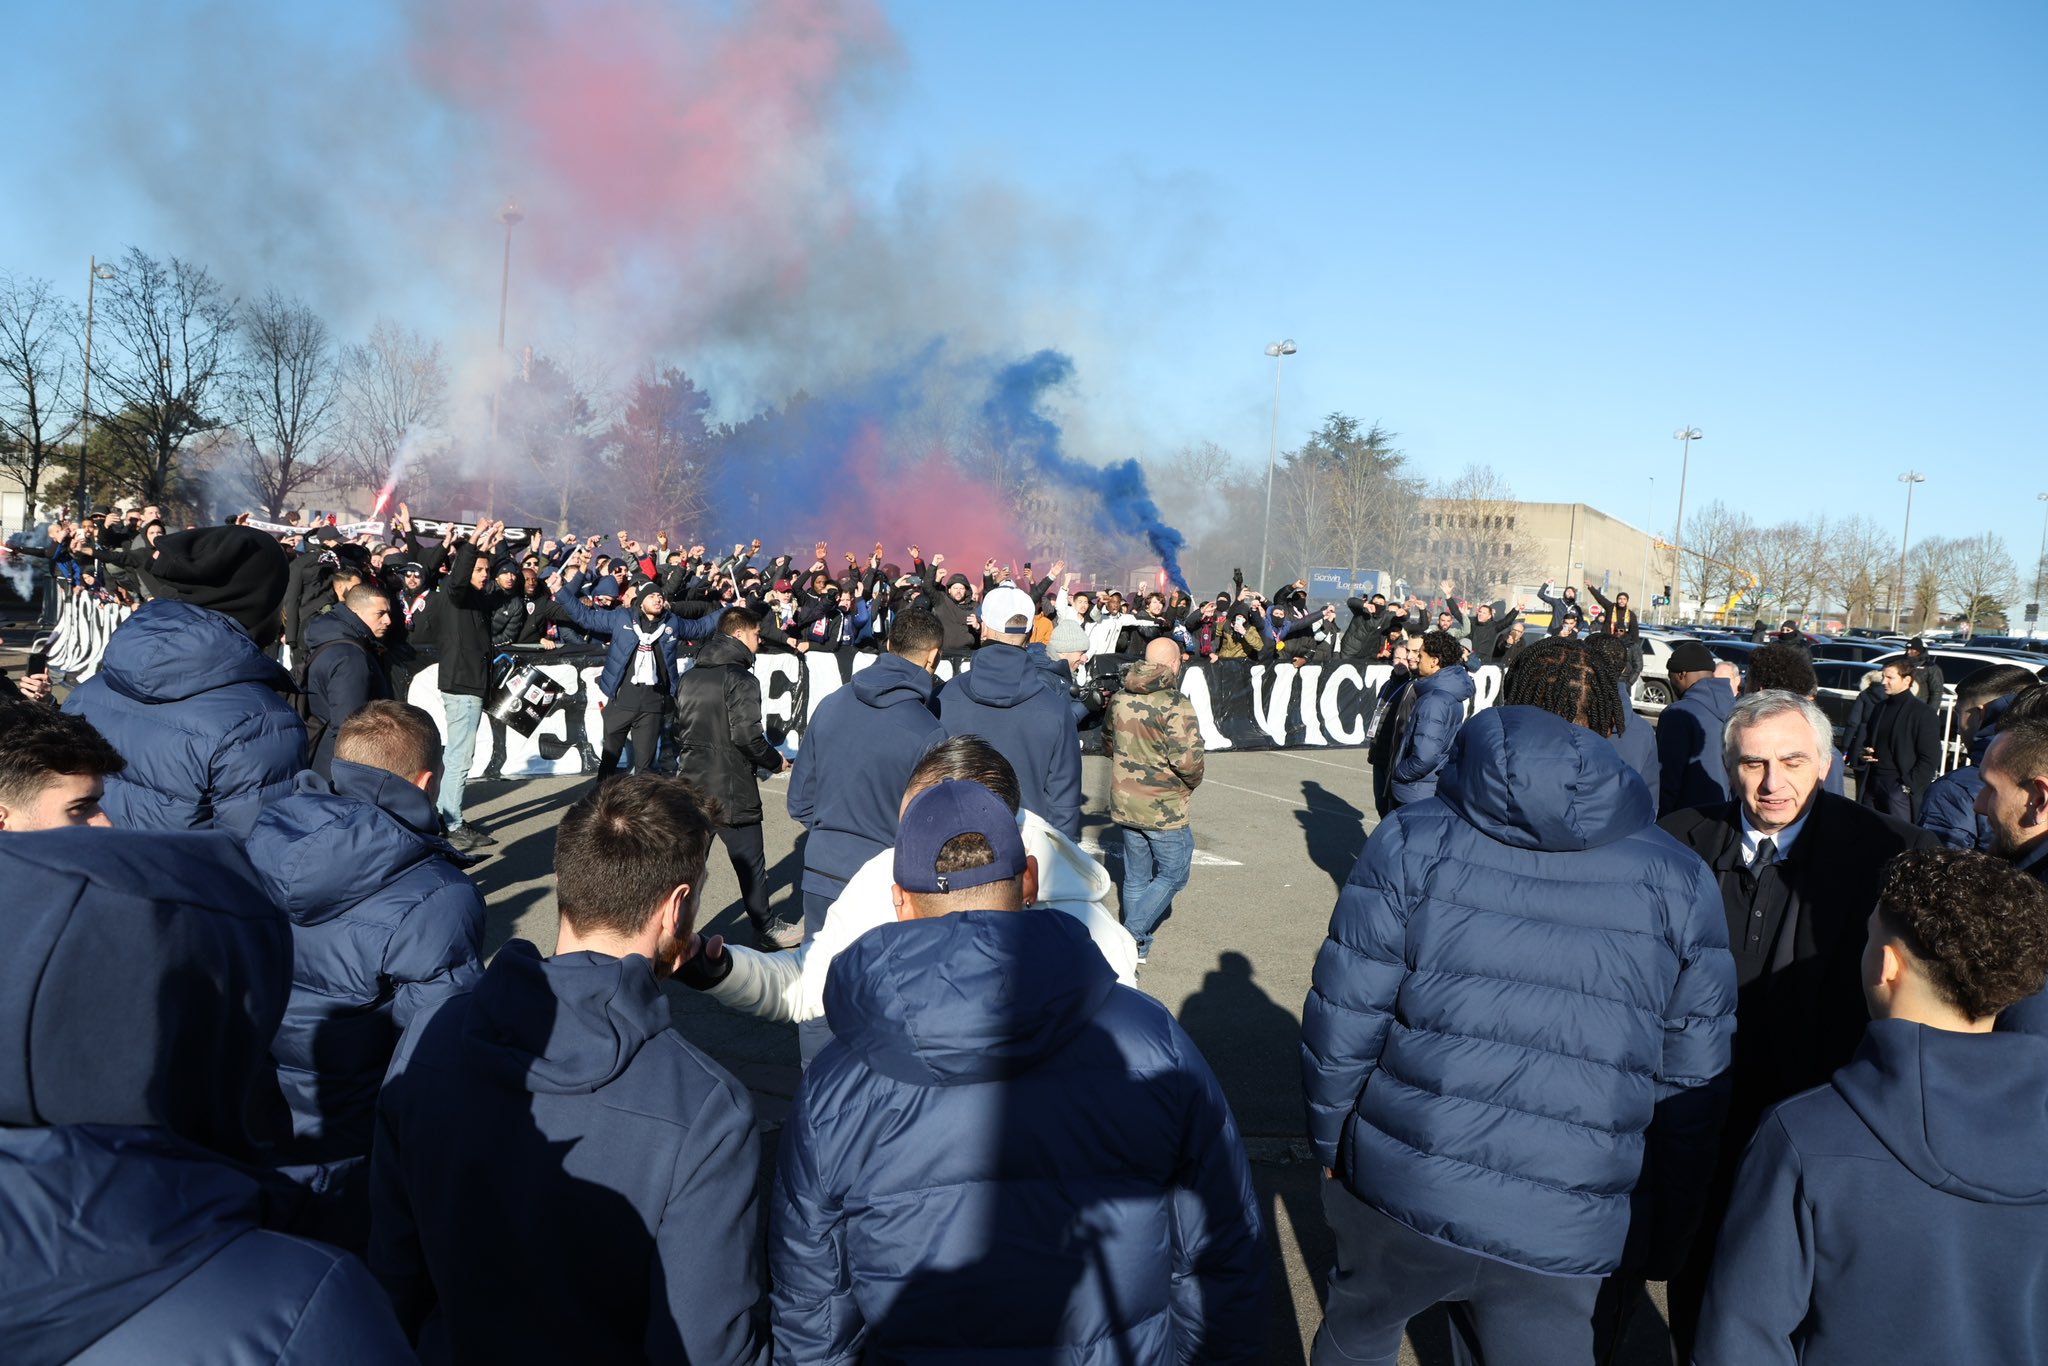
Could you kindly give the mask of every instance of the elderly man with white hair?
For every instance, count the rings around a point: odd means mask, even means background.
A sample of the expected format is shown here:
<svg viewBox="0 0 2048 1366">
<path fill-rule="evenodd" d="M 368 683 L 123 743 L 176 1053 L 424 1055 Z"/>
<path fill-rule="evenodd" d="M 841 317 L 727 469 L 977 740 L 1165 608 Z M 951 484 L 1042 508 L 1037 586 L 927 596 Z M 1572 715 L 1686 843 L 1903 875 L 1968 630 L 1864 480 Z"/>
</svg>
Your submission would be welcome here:
<svg viewBox="0 0 2048 1366">
<path fill-rule="evenodd" d="M 1671 1322 L 1686 1360 L 1719 1222 L 1741 1154 L 1765 1108 L 1825 1081 L 1853 1057 L 1868 1020 L 1860 969 L 1866 922 L 1877 901 L 1888 861 L 1907 849 L 1935 847 L 1932 834 L 1823 790 L 1834 755 L 1831 723 L 1814 703 L 1789 691 L 1766 690 L 1738 701 L 1723 728 L 1721 748 L 1734 801 L 1674 811 L 1659 824 L 1707 861 L 1721 888 L 1740 990 L 1729 1111 L 1710 1210 L 1686 1266 L 1670 1285 Z"/>
</svg>

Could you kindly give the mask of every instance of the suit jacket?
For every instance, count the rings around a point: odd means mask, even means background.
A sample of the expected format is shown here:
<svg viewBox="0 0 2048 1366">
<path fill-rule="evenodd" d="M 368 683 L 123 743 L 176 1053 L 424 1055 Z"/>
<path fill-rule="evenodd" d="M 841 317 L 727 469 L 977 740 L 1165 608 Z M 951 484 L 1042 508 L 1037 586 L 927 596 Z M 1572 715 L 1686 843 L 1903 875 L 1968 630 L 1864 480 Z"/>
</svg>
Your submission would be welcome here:
<svg viewBox="0 0 2048 1366">
<path fill-rule="evenodd" d="M 1759 973 L 1741 952 L 1753 910 L 1743 860 L 1739 803 L 1732 802 L 1675 811 L 1658 824 L 1706 860 L 1720 886 L 1740 979 L 1731 1107 L 1724 1143 L 1740 1153 L 1764 1108 L 1826 1081 L 1854 1055 L 1869 1020 L 1859 971 L 1868 917 L 1876 903 L 1886 863 L 1903 850 L 1939 847 L 1932 834 L 1834 795 L 1818 792 L 1796 841 L 1763 891 L 1780 897 L 1785 915 L 1779 934 L 1792 936 L 1788 960 L 1782 947 Z"/>
</svg>

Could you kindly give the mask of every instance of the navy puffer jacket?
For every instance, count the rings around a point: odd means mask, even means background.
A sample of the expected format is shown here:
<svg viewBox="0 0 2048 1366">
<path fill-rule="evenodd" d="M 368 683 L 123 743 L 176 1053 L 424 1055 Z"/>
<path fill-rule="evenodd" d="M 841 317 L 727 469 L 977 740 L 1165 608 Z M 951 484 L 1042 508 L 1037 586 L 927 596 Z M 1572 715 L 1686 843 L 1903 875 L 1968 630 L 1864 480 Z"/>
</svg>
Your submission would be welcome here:
<svg viewBox="0 0 2048 1366">
<path fill-rule="evenodd" d="M 970 669 L 948 681 L 938 694 L 938 713 L 948 736 L 979 735 L 995 747 L 1015 769 L 1024 805 L 1070 838 L 1079 839 L 1083 784 L 1080 748 L 1068 694 L 1054 690 L 1023 648 L 1000 643 L 982 648 L 973 655 Z"/>
<path fill-rule="evenodd" d="M 554 601 L 578 628 L 594 637 L 608 637 L 606 660 L 598 685 L 607 698 L 615 698 L 628 678 L 639 642 L 634 623 L 650 631 L 660 631 L 655 643 L 659 667 L 658 691 L 673 694 L 679 675 L 676 652 L 679 641 L 707 640 L 715 631 L 724 609 L 700 612 L 701 604 L 689 604 L 694 615 L 684 616 L 673 609 L 650 621 L 636 603 L 610 608 L 585 607 L 576 597 L 581 575 L 567 575 Z"/>
<path fill-rule="evenodd" d="M 8 889 L 9 952 L 0 963 L 0 1304 L 0 1356 L 11 1366 L 66 1362 L 105 1366 L 197 1361 L 232 1366 L 370 1366 L 414 1360 L 386 1299 L 356 1259 L 331 1247 L 266 1229 L 266 1178 L 244 1163 L 272 1133 L 266 1099 L 280 1112 L 266 1050 L 284 1005 L 290 956 L 289 927 L 264 897 L 234 841 L 223 833 L 161 833 L 78 828 L 0 838 L 0 884 Z M 109 997 L 110 972 L 120 979 L 119 1000 Z"/>
<path fill-rule="evenodd" d="M 305 728 L 287 698 L 290 678 L 230 617 L 188 603 L 159 598 L 138 609 L 111 637 L 99 672 L 70 695 L 63 709 L 90 721 L 127 761 L 125 772 L 107 777 L 104 806 L 114 826 L 132 829 L 181 830 L 220 827 L 245 838 L 266 802 L 285 795 L 307 759 Z"/>
<path fill-rule="evenodd" d="M 1603 1275 L 1619 1265 L 1654 1110 L 1659 1120 L 1658 1192 L 1646 1196 L 1678 1238 L 1684 1197 L 1703 1182 L 1735 1023 L 1736 984 L 1719 889 L 1703 861 L 1655 826 L 1650 793 L 1604 739 L 1531 706 L 1482 710 L 1461 730 L 1433 800 L 1401 808 L 1375 829 L 1340 895 L 1304 1011 L 1302 1059 L 1312 1138 L 1322 1159 L 1364 1201 L 1430 1238 L 1550 1274 Z"/>
<path fill-rule="evenodd" d="M 1698 681 L 1660 715 L 1656 728 L 1660 781 L 1660 815 L 1731 800 L 1723 746 L 1723 734 L 1736 702 L 1732 684 L 1719 676 Z"/>
<path fill-rule="evenodd" d="M 1257 1206 L 1237 1129 L 1209 1067 L 1166 1009 L 1116 981 L 1080 922 L 1054 910 L 961 913 L 883 926 L 864 934 L 834 961 L 825 996 L 834 1040 L 811 1066 L 780 1144 L 770 1238 L 777 1363 L 1056 1361 L 1069 1365 L 1260 1360 L 1263 1265 Z"/>
<path fill-rule="evenodd" d="M 293 1163 L 321 1163 L 369 1155 L 378 1091 L 403 1029 L 425 1008 L 475 985 L 483 973 L 481 945 L 485 910 L 481 895 L 438 834 L 438 815 L 426 794 L 389 772 L 335 759 L 331 781 L 310 772 L 299 775 L 293 794 L 265 809 L 245 847 L 268 895 L 293 921 L 292 994 L 271 1050 L 293 1118 L 294 1138 L 284 1156 Z"/>
<path fill-rule="evenodd" d="M 897 654 L 883 654 L 819 704 L 803 736 L 788 788 L 787 811 L 809 831 L 804 853 L 803 888 L 835 897 L 865 862 L 894 843 L 903 793 L 919 760 L 945 733 L 931 706 L 935 680 L 928 671 Z"/>
<path fill-rule="evenodd" d="M 1390 775 L 1390 792 L 1396 806 L 1423 800 L 1434 793 L 1440 771 L 1476 691 L 1473 677 L 1462 665 L 1448 665 L 1427 677 L 1417 676 L 1398 705 L 1405 722 L 1401 727 Z"/>
</svg>

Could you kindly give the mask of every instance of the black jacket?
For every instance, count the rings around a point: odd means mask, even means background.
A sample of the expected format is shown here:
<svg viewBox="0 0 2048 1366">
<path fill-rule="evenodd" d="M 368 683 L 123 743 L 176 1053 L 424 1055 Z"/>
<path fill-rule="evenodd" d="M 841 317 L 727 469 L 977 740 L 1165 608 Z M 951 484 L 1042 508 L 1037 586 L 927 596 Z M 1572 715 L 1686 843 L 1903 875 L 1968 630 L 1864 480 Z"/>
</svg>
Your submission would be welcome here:
<svg viewBox="0 0 2048 1366">
<path fill-rule="evenodd" d="M 489 593 L 472 588 L 470 580 L 478 553 L 474 544 L 465 542 L 452 556 L 450 573 L 435 594 L 438 599 L 429 609 L 434 618 L 434 640 L 439 650 L 438 691 L 482 698 L 489 696 L 492 654 Z"/>
<path fill-rule="evenodd" d="M 676 693 L 679 772 L 723 807 L 725 825 L 760 824 L 763 818 L 756 769 L 779 770 L 783 760 L 765 736 L 760 703 L 760 688 L 753 671 L 754 653 L 733 636 L 719 634 L 704 643 L 694 666 L 681 674 Z"/>
<path fill-rule="evenodd" d="M 1938 775 L 1940 755 L 1940 724 L 1935 710 L 1909 691 L 1886 697 L 1870 720 L 1868 744 L 1877 754 L 1872 776 L 1879 781 L 1901 781 L 1911 794 L 1922 794 Z"/>
<path fill-rule="evenodd" d="M 1732 1161 L 1746 1141 L 1764 1108 L 1824 1081 L 1852 1058 L 1868 1019 L 1860 968 L 1868 917 L 1876 903 L 1886 863 L 1901 851 L 1938 846 L 1932 834 L 1837 796 L 1819 792 L 1791 849 L 1762 886 L 1753 882 L 1743 864 L 1739 804 L 1730 802 L 1674 811 L 1659 825 L 1705 859 L 1721 887 L 1740 988 L 1731 1113 L 1725 1142 Z M 1752 925 L 1760 921 L 1791 940 L 1754 943 Z"/>
</svg>

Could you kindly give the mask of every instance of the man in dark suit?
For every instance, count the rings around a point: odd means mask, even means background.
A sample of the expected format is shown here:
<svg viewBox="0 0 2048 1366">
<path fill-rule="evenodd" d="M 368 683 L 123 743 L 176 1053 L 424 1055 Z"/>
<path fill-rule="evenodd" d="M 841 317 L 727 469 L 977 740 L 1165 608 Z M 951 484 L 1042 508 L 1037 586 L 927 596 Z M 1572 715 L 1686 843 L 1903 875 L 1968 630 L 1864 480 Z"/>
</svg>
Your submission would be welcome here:
<svg viewBox="0 0 2048 1366">
<path fill-rule="evenodd" d="M 1726 767 L 1738 800 L 1672 812 L 1659 825 L 1705 859 L 1721 888 L 1740 989 L 1729 1108 L 1708 1215 L 1685 1266 L 1669 1285 L 1670 1318 L 1683 1360 L 1688 1358 L 1714 1245 L 1715 1226 L 1726 1204 L 1739 1158 L 1765 1108 L 1826 1080 L 1853 1056 L 1868 1020 L 1860 970 L 1867 918 L 1875 906 L 1888 860 L 1906 849 L 1937 847 L 1931 834 L 1822 790 L 1833 757 L 1831 724 L 1817 706 L 1793 693 L 1771 689 L 1737 702 L 1727 724 Z"/>
</svg>

